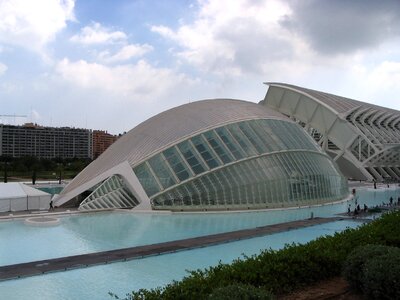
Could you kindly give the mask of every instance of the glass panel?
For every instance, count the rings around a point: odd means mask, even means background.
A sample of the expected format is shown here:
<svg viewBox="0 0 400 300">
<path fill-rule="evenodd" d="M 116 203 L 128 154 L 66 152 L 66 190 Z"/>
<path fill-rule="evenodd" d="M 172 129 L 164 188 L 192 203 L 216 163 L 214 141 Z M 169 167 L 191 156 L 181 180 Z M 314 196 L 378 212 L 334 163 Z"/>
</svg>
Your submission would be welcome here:
<svg viewBox="0 0 400 300">
<path fill-rule="evenodd" d="M 253 207 L 272 207 L 295 206 L 304 204 L 319 203 L 342 198 L 346 193 L 346 182 L 335 170 L 330 160 L 326 157 L 318 154 L 303 152 L 284 152 L 242 161 L 206 174 L 171 190 L 157 197 L 156 203 L 161 203 L 165 206 L 200 206 L 209 207 L 222 206 L 242 208 Z"/>
<path fill-rule="evenodd" d="M 210 169 L 212 169 L 219 166 L 219 164 L 217 160 L 209 147 L 204 140 L 201 135 L 200 135 L 193 137 L 191 140 L 198 151 Z"/>
<path fill-rule="evenodd" d="M 196 151 L 188 141 L 181 142 L 183 143 L 178 144 L 178 147 L 187 162 L 193 171 L 196 175 L 202 173 L 207 169 L 200 158 L 199 157 Z"/>
<path fill-rule="evenodd" d="M 265 148 L 263 144 L 263 143 L 254 132 L 248 125 L 247 123 L 250 123 L 251 121 L 249 122 L 242 122 L 238 124 L 238 125 L 240 129 L 260 154 L 263 153 L 267 152 L 266 146 Z"/>
<path fill-rule="evenodd" d="M 237 124 L 231 124 L 227 126 L 226 127 L 234 138 L 239 144 L 244 151 L 246 152 L 247 156 L 254 156 L 258 154 L 256 150 L 239 128 Z"/>
<path fill-rule="evenodd" d="M 154 177 L 147 166 L 146 163 L 142 163 L 142 164 L 134 168 L 134 171 L 144 189 L 149 197 L 155 194 L 160 191 L 159 185 L 157 183 Z"/>
<path fill-rule="evenodd" d="M 272 152 L 276 150 L 277 150 L 277 148 L 274 144 L 272 139 L 271 139 L 263 128 L 259 124 L 260 120 L 256 120 L 248 123 L 250 127 L 251 127 L 258 137 L 263 143 L 263 145 L 266 150 L 266 152 Z"/>
<path fill-rule="evenodd" d="M 273 121 L 271 120 L 261 120 L 259 123 L 259 124 L 264 130 L 267 134 L 267 135 L 272 141 L 270 145 L 273 147 L 274 147 L 275 151 L 280 151 L 278 150 L 286 149 L 286 146 L 282 143 L 281 139 L 276 135 L 278 134 L 271 125 Z"/>
<path fill-rule="evenodd" d="M 236 141 L 233 140 L 231 136 L 225 128 L 222 127 L 220 128 L 215 129 L 215 131 L 224 143 L 234 156 L 237 160 L 244 158 L 245 154 L 243 150 L 237 145 Z"/>
<path fill-rule="evenodd" d="M 190 175 L 185 165 L 176 149 L 172 147 L 163 152 L 164 155 L 166 159 L 175 173 L 179 180 L 181 181 L 185 180 L 190 177 Z"/>
<path fill-rule="evenodd" d="M 233 161 L 233 158 L 225 146 L 219 139 L 213 131 L 210 131 L 203 134 L 205 138 L 206 138 L 208 142 L 214 150 L 224 164 L 225 164 L 229 163 Z"/>
<path fill-rule="evenodd" d="M 150 165 L 156 176 L 157 176 L 159 181 L 162 185 L 164 189 L 176 184 L 176 181 L 169 169 L 164 159 L 161 155 L 162 154 L 158 154 L 150 159 L 148 161 Z"/>
</svg>

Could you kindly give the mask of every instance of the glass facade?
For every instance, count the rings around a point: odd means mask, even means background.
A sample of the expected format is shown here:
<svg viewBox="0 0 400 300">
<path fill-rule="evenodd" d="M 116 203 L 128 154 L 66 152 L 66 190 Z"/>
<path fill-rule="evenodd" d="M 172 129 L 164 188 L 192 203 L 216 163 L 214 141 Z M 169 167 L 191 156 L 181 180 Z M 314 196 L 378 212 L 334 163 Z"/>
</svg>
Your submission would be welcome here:
<svg viewBox="0 0 400 300">
<path fill-rule="evenodd" d="M 259 119 L 239 122 L 212 129 L 189 138 L 157 154 L 134 168 L 134 172 L 151 200 L 154 209 L 174 209 L 178 210 L 274 207 L 285 207 L 328 202 L 344 198 L 348 192 L 347 181 L 337 170 L 333 163 L 303 131 L 297 124 L 281 120 Z"/>
<path fill-rule="evenodd" d="M 101 209 L 124 208 L 132 208 L 139 204 L 137 200 L 130 191 L 126 185 L 124 180 L 121 176 L 117 175 L 113 175 L 98 185 L 92 193 L 86 198 L 82 201 L 79 207 L 79 210 L 92 210 Z"/>
</svg>

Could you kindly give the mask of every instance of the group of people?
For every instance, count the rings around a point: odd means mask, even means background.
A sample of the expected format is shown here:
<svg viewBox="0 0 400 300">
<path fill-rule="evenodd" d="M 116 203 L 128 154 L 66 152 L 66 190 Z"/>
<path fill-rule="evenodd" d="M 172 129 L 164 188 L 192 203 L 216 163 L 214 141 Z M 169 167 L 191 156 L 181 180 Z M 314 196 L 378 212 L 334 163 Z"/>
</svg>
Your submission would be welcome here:
<svg viewBox="0 0 400 300">
<path fill-rule="evenodd" d="M 368 206 L 365 204 L 363 205 L 363 209 L 361 209 L 360 205 L 358 203 L 358 198 L 355 198 L 355 207 L 353 211 L 350 203 L 348 206 L 348 210 L 347 211 L 348 215 L 358 215 L 361 211 L 363 212 L 367 212 L 368 210 Z M 392 195 L 389 199 L 389 203 L 382 202 L 382 206 L 393 206 L 395 205 L 400 206 L 400 195 L 397 199 L 397 203 L 395 203 L 393 198 Z"/>
<path fill-rule="evenodd" d="M 348 205 L 348 215 L 351 215 L 353 212 L 353 215 L 356 215 L 360 213 L 361 212 L 361 208 L 359 204 L 357 203 L 357 199 L 356 199 L 355 203 L 355 207 L 352 213 L 351 204 Z M 365 204 L 364 203 L 362 211 L 365 212 L 369 211 L 368 210 L 368 206 Z"/>
<path fill-rule="evenodd" d="M 397 203 L 398 204 L 394 203 L 394 200 L 392 196 L 391 196 L 389 200 L 389 203 L 388 204 L 384 203 L 382 204 L 387 206 L 391 206 L 395 205 L 400 206 L 400 195 L 397 199 Z"/>
</svg>

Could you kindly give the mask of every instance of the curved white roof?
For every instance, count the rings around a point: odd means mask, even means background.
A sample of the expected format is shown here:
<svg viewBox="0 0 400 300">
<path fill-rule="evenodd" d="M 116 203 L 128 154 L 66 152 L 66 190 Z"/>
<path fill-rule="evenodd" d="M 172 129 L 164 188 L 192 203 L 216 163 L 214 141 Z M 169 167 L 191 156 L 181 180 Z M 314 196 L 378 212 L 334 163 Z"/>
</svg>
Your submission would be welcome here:
<svg viewBox="0 0 400 300">
<path fill-rule="evenodd" d="M 339 114 L 348 112 L 348 111 L 358 107 L 371 108 L 382 111 L 387 112 L 394 112 L 399 113 L 399 111 L 360 101 L 344 97 L 315 90 L 305 88 L 293 85 L 282 83 L 270 82 L 265 83 L 270 86 L 278 86 L 286 88 L 297 91 L 301 93 L 306 94 L 324 103 Z"/>
<path fill-rule="evenodd" d="M 277 112 L 256 103 L 238 100 L 228 99 L 215 99 L 213 100 L 203 100 L 182 105 L 163 112 L 143 122 L 131 130 L 112 145 L 98 158 L 86 168 L 62 191 L 61 195 L 67 193 L 82 184 L 90 180 L 100 174 L 125 161 L 127 161 L 132 167 L 137 165 L 152 155 L 197 133 L 226 124 L 243 120 L 260 119 L 279 119 L 291 122 L 288 118 Z"/>
<path fill-rule="evenodd" d="M 400 179 L 399 156 L 398 148 L 400 144 L 400 111 L 379 106 L 339 96 L 288 84 L 275 82 L 267 83 L 270 87 L 263 103 L 274 110 L 282 112 L 304 123 L 306 127 L 316 129 L 320 134 L 318 138 L 323 147 L 340 165 L 343 171 L 348 177 L 366 180 L 390 178 Z M 297 98 L 292 94 L 301 95 Z"/>
</svg>

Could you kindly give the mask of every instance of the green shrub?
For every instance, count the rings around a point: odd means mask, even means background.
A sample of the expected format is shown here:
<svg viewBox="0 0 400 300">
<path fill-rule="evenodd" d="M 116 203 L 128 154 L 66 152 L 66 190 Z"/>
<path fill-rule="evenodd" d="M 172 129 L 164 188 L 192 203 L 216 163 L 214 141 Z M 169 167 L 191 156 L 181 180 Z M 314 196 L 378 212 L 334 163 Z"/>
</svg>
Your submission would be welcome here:
<svg viewBox="0 0 400 300">
<path fill-rule="evenodd" d="M 366 262 L 363 269 L 364 279 L 363 291 L 370 299 L 400 299 L 400 249 L 396 249 L 388 252 L 388 253 L 377 257 L 373 257 Z"/>
<path fill-rule="evenodd" d="M 234 284 L 214 289 L 207 299 L 212 300 L 269 300 L 273 299 L 270 293 L 266 291 L 261 288 L 257 288 L 251 285 L 239 284 Z"/>
<path fill-rule="evenodd" d="M 332 236 L 321 237 L 304 245 L 289 245 L 278 251 L 269 249 L 262 252 L 258 255 L 235 260 L 232 264 L 221 264 L 202 270 L 191 271 L 186 277 L 179 281 L 175 281 L 162 288 L 148 290 L 144 289 L 132 293 L 129 299 L 207 299 L 210 294 L 218 288 L 237 283 L 255 286 L 261 286 L 275 294 L 285 293 L 321 280 L 340 275 L 343 263 L 350 252 L 356 247 L 369 244 L 378 244 L 394 246 L 400 246 L 400 231 L 398 227 L 400 220 L 400 212 L 386 214 L 381 218 L 355 229 L 347 229 Z"/>
<path fill-rule="evenodd" d="M 348 256 L 344 264 L 343 269 L 343 275 L 353 289 L 360 291 L 363 289 L 364 278 L 364 273 L 363 271 L 364 265 L 369 259 L 380 256 L 386 254 L 392 250 L 397 248 L 380 245 L 370 245 L 360 246 L 354 249 Z"/>
</svg>

